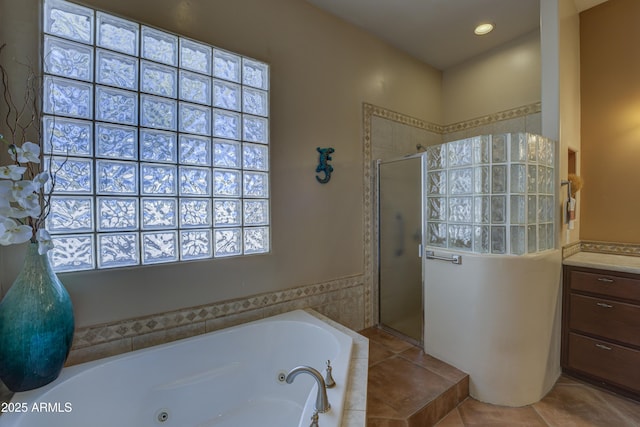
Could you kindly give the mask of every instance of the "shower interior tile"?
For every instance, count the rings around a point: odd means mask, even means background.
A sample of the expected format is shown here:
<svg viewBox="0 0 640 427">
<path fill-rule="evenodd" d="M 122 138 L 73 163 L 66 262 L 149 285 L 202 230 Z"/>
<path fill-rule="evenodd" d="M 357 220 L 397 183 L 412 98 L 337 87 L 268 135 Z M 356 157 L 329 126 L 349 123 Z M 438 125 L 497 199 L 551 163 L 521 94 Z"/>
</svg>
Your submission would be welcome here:
<svg viewBox="0 0 640 427">
<path fill-rule="evenodd" d="M 483 134 L 499 134 L 520 132 L 524 129 L 525 123 L 525 116 L 505 120 L 501 120 L 486 126 L 487 130 L 483 129 Z"/>
<path fill-rule="evenodd" d="M 542 116 L 541 111 L 537 113 L 530 114 L 525 117 L 525 126 L 524 128 L 525 132 L 536 134 L 542 134 Z"/>
<path fill-rule="evenodd" d="M 371 135 L 375 137 L 375 144 L 372 144 L 374 149 L 378 148 L 387 149 L 391 149 L 393 132 L 392 129 L 392 122 L 383 118 L 379 117 L 373 116 L 371 120 Z"/>
</svg>

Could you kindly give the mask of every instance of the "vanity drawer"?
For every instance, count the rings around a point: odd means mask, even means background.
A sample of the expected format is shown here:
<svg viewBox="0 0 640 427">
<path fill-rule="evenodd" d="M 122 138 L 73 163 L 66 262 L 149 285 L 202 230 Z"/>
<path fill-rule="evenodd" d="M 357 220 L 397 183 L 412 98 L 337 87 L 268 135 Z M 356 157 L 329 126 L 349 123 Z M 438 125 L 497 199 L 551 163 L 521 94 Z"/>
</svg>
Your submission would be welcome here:
<svg viewBox="0 0 640 427">
<path fill-rule="evenodd" d="M 612 344 L 605 341 L 596 340 L 576 334 L 569 333 L 569 350 L 568 359 L 569 367 L 587 374 L 595 376 L 601 379 L 635 391 L 640 390 L 640 355 L 640 351 Z"/>
<path fill-rule="evenodd" d="M 613 297 L 638 301 L 640 304 L 640 279 L 624 277 L 605 273 L 601 274 L 574 270 L 570 274 L 571 289 L 585 292 L 596 293 Z"/>
<path fill-rule="evenodd" d="M 572 294 L 570 298 L 571 305 L 569 325 L 570 329 L 592 334 L 640 347 L 640 306 L 604 299 Z"/>
</svg>

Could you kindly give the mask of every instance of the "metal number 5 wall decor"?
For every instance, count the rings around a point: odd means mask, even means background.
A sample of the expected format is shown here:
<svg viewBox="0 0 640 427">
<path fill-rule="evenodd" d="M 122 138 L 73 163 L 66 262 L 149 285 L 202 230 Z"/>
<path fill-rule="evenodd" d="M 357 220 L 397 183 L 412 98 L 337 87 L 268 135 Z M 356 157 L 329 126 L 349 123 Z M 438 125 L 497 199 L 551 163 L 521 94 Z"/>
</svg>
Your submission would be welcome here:
<svg viewBox="0 0 640 427">
<path fill-rule="evenodd" d="M 333 167 L 327 163 L 332 160 L 331 154 L 335 152 L 334 148 L 329 147 L 327 148 L 323 148 L 317 147 L 317 151 L 319 152 L 319 163 L 316 169 L 316 173 L 324 173 L 324 177 L 316 176 L 317 181 L 323 184 L 328 183 L 331 177 L 331 173 L 333 172 Z"/>
</svg>

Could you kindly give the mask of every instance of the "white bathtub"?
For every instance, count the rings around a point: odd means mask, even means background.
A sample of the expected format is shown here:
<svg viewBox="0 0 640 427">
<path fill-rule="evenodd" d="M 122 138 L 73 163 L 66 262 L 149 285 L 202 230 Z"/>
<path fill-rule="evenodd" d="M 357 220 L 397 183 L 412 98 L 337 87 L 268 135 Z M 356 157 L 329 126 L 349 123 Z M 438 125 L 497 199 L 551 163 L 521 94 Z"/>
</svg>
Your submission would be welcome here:
<svg viewBox="0 0 640 427">
<path fill-rule="evenodd" d="M 316 397 L 316 383 L 310 375 L 298 375 L 292 384 L 280 381 L 278 376 L 299 365 L 311 366 L 324 374 L 327 360 L 331 360 L 336 387 L 327 390 L 331 410 L 318 416 L 321 427 L 340 427 L 344 407 L 352 344 L 352 338 L 305 312 L 299 310 L 293 312 L 182 340 L 64 369 L 57 380 L 41 389 L 15 394 L 11 402 L 5 405 L 0 421 L 0 427 L 139 427 L 143 426 L 166 427 L 246 427 L 253 426 L 276 427 L 309 427 Z"/>
</svg>

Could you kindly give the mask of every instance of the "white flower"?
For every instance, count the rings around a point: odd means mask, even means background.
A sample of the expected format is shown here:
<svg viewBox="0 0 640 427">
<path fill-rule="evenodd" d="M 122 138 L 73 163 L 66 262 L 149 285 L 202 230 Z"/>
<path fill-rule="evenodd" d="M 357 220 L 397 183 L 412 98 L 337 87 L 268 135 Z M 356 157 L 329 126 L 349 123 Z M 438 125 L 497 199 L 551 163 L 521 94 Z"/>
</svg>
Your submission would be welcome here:
<svg viewBox="0 0 640 427">
<path fill-rule="evenodd" d="M 49 179 L 50 175 L 48 171 L 45 171 L 40 173 L 33 178 L 33 183 L 37 185 L 38 189 L 42 187 Z"/>
<path fill-rule="evenodd" d="M 42 255 L 46 253 L 55 246 L 54 245 L 50 235 L 48 231 L 44 229 L 39 229 L 36 234 L 36 238 L 39 244 L 38 249 L 39 254 Z"/>
<path fill-rule="evenodd" d="M 37 218 L 40 216 L 41 210 L 39 194 L 35 192 L 37 185 L 27 179 L 20 181 L 0 181 L 0 215 L 13 218 L 23 218 L 30 217 Z"/>
<path fill-rule="evenodd" d="M 39 195 L 35 193 L 31 193 L 31 194 L 25 197 L 16 200 L 17 204 L 14 208 L 14 215 L 10 215 L 15 218 L 24 218 L 28 217 L 37 218 L 40 216 L 41 210 Z"/>
<path fill-rule="evenodd" d="M 5 246 L 15 244 L 27 242 L 32 236 L 32 228 L 27 225 L 21 225 L 15 221 L 9 218 L 5 218 L 0 221 L 0 244 Z"/>
<path fill-rule="evenodd" d="M 20 180 L 25 172 L 26 171 L 26 167 L 19 166 L 15 165 L 9 165 L 7 166 L 0 166 L 0 179 Z"/>
<path fill-rule="evenodd" d="M 34 193 L 38 189 L 36 184 L 30 180 L 22 180 L 14 182 L 12 189 L 12 195 L 15 201 L 20 201 L 20 200 L 29 196 Z"/>
<path fill-rule="evenodd" d="M 30 217 L 35 218 L 39 216 L 41 212 L 41 208 L 39 204 L 35 204 L 32 202 L 25 202 L 25 205 L 11 205 L 7 208 L 0 208 L 0 215 L 12 218 L 19 219 Z"/>
<path fill-rule="evenodd" d="M 9 203 L 9 208 L 7 211 L 7 206 L 0 207 L 0 214 L 10 217 L 17 218 L 22 218 L 31 217 L 36 218 L 40 216 L 41 210 L 39 194 L 37 193 L 38 185 L 29 180 L 13 181 L 10 194 L 3 197 L 14 204 Z M 5 190 L 0 189 L 0 194 L 4 194 Z"/>
<path fill-rule="evenodd" d="M 36 163 L 40 163 L 40 146 L 31 142 L 24 142 L 21 147 L 13 145 L 9 152 L 13 160 L 22 163 L 31 162 Z"/>
<path fill-rule="evenodd" d="M 10 204 L 5 204 L 3 203 L 0 207 L 0 218 L 4 217 L 11 218 L 22 218 L 25 216 L 23 210 L 15 207 Z"/>
</svg>

